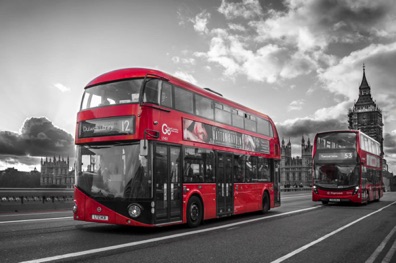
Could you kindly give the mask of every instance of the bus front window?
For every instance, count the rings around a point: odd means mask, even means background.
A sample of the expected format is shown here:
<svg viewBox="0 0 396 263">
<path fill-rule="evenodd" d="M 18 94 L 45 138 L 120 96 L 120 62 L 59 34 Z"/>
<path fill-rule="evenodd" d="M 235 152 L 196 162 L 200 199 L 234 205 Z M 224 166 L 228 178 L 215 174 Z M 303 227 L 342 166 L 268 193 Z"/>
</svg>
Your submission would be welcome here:
<svg viewBox="0 0 396 263">
<path fill-rule="evenodd" d="M 77 176 L 76 185 L 87 194 L 94 198 L 147 198 L 151 197 L 151 186 L 152 180 L 149 176 L 146 157 L 139 156 L 139 145 L 135 144 L 133 145 L 119 145 L 77 146 L 77 154 L 78 152 L 77 161 L 76 174 Z"/>
<path fill-rule="evenodd" d="M 315 184 L 322 187 L 327 188 L 346 188 L 358 185 L 359 181 L 359 166 L 354 164 L 352 165 L 342 165 L 326 164 L 320 165 L 320 164 L 315 166 Z"/>
<path fill-rule="evenodd" d="M 109 83 L 99 85 L 87 88 L 84 93 L 81 105 L 81 110 L 111 105 L 130 103 L 139 103 L 139 94 L 141 86 L 143 79 L 131 79 L 127 80 Z"/>
</svg>

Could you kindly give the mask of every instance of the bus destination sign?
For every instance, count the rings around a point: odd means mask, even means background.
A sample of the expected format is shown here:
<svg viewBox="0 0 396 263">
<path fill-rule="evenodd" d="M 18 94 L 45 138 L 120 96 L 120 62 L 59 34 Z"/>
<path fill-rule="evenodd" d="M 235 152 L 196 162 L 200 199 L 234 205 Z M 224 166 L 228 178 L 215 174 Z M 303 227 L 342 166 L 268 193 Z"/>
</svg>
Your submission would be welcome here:
<svg viewBox="0 0 396 263">
<path fill-rule="evenodd" d="M 354 156 L 354 153 L 352 152 L 327 152 L 325 153 L 319 153 L 318 155 L 318 159 L 321 160 L 335 161 L 342 160 L 353 160 Z"/>
<path fill-rule="evenodd" d="M 106 118 L 100 119 L 88 120 L 80 122 L 79 129 L 79 137 L 84 138 L 104 136 L 123 135 L 130 135 L 135 133 L 135 116 L 125 116 L 127 117 Z"/>
</svg>

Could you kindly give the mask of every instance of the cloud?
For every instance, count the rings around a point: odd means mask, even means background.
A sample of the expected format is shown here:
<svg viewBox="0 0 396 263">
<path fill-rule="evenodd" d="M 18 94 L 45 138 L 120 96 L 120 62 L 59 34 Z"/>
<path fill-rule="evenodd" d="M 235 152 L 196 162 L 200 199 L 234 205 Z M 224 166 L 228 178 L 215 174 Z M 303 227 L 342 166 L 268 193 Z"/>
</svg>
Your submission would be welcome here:
<svg viewBox="0 0 396 263">
<path fill-rule="evenodd" d="M 209 31 L 207 27 L 208 21 L 210 19 L 210 15 L 208 12 L 204 11 L 203 11 L 195 17 L 196 18 L 192 20 L 193 26 L 195 31 L 201 34 L 207 34 Z"/>
<path fill-rule="evenodd" d="M 60 83 L 56 83 L 55 85 L 54 83 L 54 87 L 55 87 L 60 90 L 60 91 L 64 93 L 65 92 L 71 91 L 71 89 L 67 87 Z"/>
<path fill-rule="evenodd" d="M 382 79 L 376 77 L 377 73 L 390 82 L 386 83 L 380 83 L 375 88 L 384 91 L 389 94 L 389 92 L 394 86 L 395 77 L 391 77 L 395 74 L 390 72 L 392 67 L 396 66 L 396 42 L 388 44 L 373 44 L 360 50 L 352 52 L 350 55 L 343 58 L 335 65 L 329 67 L 324 71 L 319 71 L 318 77 L 323 85 L 323 88 L 337 95 L 341 95 L 351 100 L 358 98 L 358 88 L 360 85 L 362 78 L 362 66 L 364 62 L 368 66 L 368 71 L 373 75 L 379 80 Z M 366 73 L 367 80 L 370 86 L 370 79 Z M 357 87 L 351 89 L 345 87 Z"/>
<path fill-rule="evenodd" d="M 396 131 L 392 132 L 394 133 L 385 133 L 384 138 L 384 152 L 387 154 L 396 154 Z"/>
<path fill-rule="evenodd" d="M 291 102 L 288 107 L 287 110 L 288 111 L 290 111 L 301 110 L 303 106 L 305 103 L 306 102 L 302 99 L 298 100 L 296 100 Z"/>
<path fill-rule="evenodd" d="M 0 131 L 0 154 L 22 155 L 26 155 L 27 153 L 25 145 L 26 145 L 25 141 L 23 139 L 19 134 L 7 131 Z"/>
<path fill-rule="evenodd" d="M 278 123 L 276 124 L 278 131 L 279 135 L 286 138 L 290 137 L 295 138 L 301 138 L 302 135 L 309 135 L 312 137 L 318 132 L 333 130 L 347 129 L 347 124 L 345 121 L 341 121 L 337 119 L 323 120 L 317 120 L 310 118 L 300 118 L 292 120 L 288 120 L 282 123 Z"/>
<path fill-rule="evenodd" d="M 318 109 L 313 115 L 315 120 L 327 120 L 336 119 L 341 120 L 346 123 L 347 123 L 347 116 L 348 110 L 352 107 L 353 103 L 352 101 L 344 101 L 339 103 L 334 106 L 330 106 L 330 107 Z"/>
<path fill-rule="evenodd" d="M 396 31 L 392 15 L 395 10 L 394 5 L 388 1 L 384 0 L 380 1 L 333 1 L 329 0 L 325 1 L 307 0 L 287 0 L 284 3 L 288 10 L 276 12 L 272 10 L 267 19 L 257 21 L 256 25 L 259 37 L 262 41 L 269 40 L 282 40 L 286 43 L 297 47 L 302 51 L 324 50 L 328 47 L 330 43 L 369 43 L 375 38 L 383 38 L 392 37 Z"/>
<path fill-rule="evenodd" d="M 193 58 L 181 58 L 178 56 L 174 56 L 170 59 L 176 64 L 177 64 L 181 63 L 187 65 L 194 65 L 195 63 L 195 59 Z"/>
<path fill-rule="evenodd" d="M 225 76 L 234 79 L 236 74 L 246 75 L 248 79 L 261 82 L 273 83 L 280 80 L 293 78 L 318 71 L 322 73 L 321 80 L 326 82 L 325 69 L 338 63 L 339 48 L 334 45 L 341 44 L 350 44 L 349 51 L 355 43 L 360 46 L 369 45 L 375 40 L 385 47 L 396 34 L 396 25 L 392 14 L 396 11 L 396 6 L 385 0 L 375 1 L 347 1 L 285 0 L 283 10 L 268 9 L 264 11 L 258 0 L 246 0 L 236 3 L 223 0 L 217 11 L 224 16 L 228 24 L 224 27 L 209 29 L 207 19 L 210 15 L 206 11 L 199 14 L 193 19 L 195 30 L 209 39 L 209 49 L 205 52 L 195 52 L 195 56 L 219 65 L 223 68 Z M 351 90 L 331 87 L 327 88 L 352 99 L 354 94 Z M 346 84 L 358 76 L 351 75 L 338 84 Z M 355 58 L 350 66 L 356 66 L 356 62 L 361 64 L 364 56 L 359 59 Z M 351 53 L 350 60 L 354 57 Z"/>
<path fill-rule="evenodd" d="M 187 73 L 183 71 L 178 71 L 174 73 L 175 76 L 185 81 L 195 84 L 197 84 L 197 80 L 190 74 Z"/>
<path fill-rule="evenodd" d="M 258 0 L 242 0 L 242 2 L 238 3 L 229 3 L 225 0 L 222 0 L 222 2 L 219 8 L 218 7 L 218 12 L 222 13 L 225 17 L 229 20 L 241 17 L 245 19 L 249 19 L 257 17 L 261 15 L 262 15 L 262 9 Z"/>
<path fill-rule="evenodd" d="M 12 167 L 17 169 L 20 171 L 31 171 L 35 169 L 40 170 L 39 165 L 40 167 L 40 161 L 41 161 L 40 157 L 21 156 L 15 155 L 0 155 L 0 170 L 4 170 L 7 168 Z"/>
<path fill-rule="evenodd" d="M 41 118 L 31 118 L 26 120 L 22 126 L 20 134 L 14 133 L 7 131 L 0 131 L 0 155 L 31 156 L 74 156 L 74 141 L 72 136 L 66 132 L 54 126 L 50 121 L 43 117 Z"/>
</svg>

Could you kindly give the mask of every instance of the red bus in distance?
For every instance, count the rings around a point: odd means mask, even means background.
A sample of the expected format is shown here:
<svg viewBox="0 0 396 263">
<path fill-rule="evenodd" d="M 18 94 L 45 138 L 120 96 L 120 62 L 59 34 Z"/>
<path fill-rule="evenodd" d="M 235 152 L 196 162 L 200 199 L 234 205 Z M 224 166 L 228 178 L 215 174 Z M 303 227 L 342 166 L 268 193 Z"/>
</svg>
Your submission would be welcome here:
<svg viewBox="0 0 396 263">
<path fill-rule="evenodd" d="M 333 131 L 318 133 L 315 137 L 313 149 L 313 178 L 312 201 L 320 201 L 324 204 L 331 202 L 340 202 L 367 203 L 371 201 L 379 201 L 383 195 L 382 172 L 382 156 L 380 143 L 358 130 L 345 130 L 341 131 Z"/>
<path fill-rule="evenodd" d="M 85 88 L 77 118 L 75 141 L 77 151 L 74 219 L 78 220 L 112 224 L 151 227 L 185 223 L 192 227 L 198 226 L 205 220 L 256 211 L 267 211 L 280 205 L 279 179 L 280 175 L 280 147 L 278 134 L 274 122 L 268 116 L 226 99 L 216 92 L 200 88 L 177 78 L 157 70 L 138 68 L 127 68 L 106 73 L 91 81 Z"/>
</svg>

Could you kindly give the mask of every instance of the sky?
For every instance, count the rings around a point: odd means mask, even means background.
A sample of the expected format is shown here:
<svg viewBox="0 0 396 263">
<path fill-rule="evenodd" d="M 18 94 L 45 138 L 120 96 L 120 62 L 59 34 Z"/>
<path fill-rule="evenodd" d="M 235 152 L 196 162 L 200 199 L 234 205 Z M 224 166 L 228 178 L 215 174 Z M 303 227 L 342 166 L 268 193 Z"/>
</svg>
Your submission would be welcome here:
<svg viewBox="0 0 396 263">
<path fill-rule="evenodd" d="M 160 0 L 156 1 L 148 0 L 0 0 L 0 170 L 12 167 L 25 171 L 40 169 L 40 159 L 47 156 L 73 156 L 76 119 L 84 86 L 98 75 L 120 68 L 143 67 L 158 69 L 202 87 L 207 87 L 222 93 L 224 97 L 269 115 L 275 121 L 280 137 L 292 143 L 294 157 L 301 154 L 301 137 L 313 139 L 316 132 L 337 129 L 348 129 L 347 115 L 357 99 L 363 72 L 363 63 L 373 99 L 382 110 L 384 126 L 384 150 L 390 171 L 396 172 L 396 6 L 392 0 L 268 0 Z"/>
</svg>

